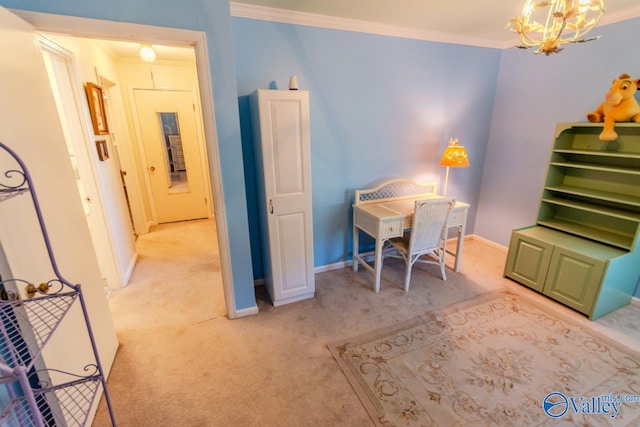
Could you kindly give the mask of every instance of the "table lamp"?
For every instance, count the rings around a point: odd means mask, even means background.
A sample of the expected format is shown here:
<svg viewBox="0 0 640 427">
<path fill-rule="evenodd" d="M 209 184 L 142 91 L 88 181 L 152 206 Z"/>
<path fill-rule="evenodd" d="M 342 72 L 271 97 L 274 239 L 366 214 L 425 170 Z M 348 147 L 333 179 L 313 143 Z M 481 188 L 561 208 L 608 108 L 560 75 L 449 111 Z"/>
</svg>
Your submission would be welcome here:
<svg viewBox="0 0 640 427">
<path fill-rule="evenodd" d="M 446 198 L 449 173 L 449 167 L 468 167 L 469 165 L 468 156 L 464 146 L 460 146 L 457 139 L 450 138 L 448 146 L 443 153 L 438 163 L 440 165 L 446 167 L 446 174 L 443 194 Z"/>
</svg>

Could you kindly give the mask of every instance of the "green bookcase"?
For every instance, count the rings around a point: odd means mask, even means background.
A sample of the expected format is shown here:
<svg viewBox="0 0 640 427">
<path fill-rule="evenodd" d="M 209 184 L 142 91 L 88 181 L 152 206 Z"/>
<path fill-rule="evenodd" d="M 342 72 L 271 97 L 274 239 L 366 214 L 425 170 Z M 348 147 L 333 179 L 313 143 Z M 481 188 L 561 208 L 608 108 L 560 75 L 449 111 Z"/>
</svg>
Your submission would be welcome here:
<svg viewBox="0 0 640 427">
<path fill-rule="evenodd" d="M 640 125 L 633 123 L 616 123 L 617 141 L 600 141 L 598 137 L 602 129 L 602 124 L 580 123 L 562 123 L 557 125 L 554 142 L 536 224 L 513 230 L 505 270 L 505 276 L 546 295 L 588 316 L 593 320 L 629 303 L 640 278 Z"/>
</svg>

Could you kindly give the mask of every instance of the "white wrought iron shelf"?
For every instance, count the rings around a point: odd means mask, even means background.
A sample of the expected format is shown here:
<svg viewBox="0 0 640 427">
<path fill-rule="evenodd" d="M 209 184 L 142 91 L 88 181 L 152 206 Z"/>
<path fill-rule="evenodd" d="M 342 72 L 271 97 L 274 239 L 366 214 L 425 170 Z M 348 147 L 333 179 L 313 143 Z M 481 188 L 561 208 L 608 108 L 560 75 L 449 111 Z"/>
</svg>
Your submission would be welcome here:
<svg viewBox="0 0 640 427">
<path fill-rule="evenodd" d="M 18 165 L 0 175 L 0 203 L 25 193 L 30 195 L 55 277 L 47 282 L 36 285 L 17 278 L 0 280 L 4 299 L 0 300 L 0 425 L 9 427 L 36 426 L 86 426 L 90 412 L 102 390 L 109 413 L 112 426 L 116 426 L 115 418 L 82 291 L 81 286 L 72 284 L 63 278 L 58 269 L 36 194 L 27 168 L 17 154 L 0 141 L 0 155 L 9 155 L 8 161 Z M 93 361 L 84 366 L 82 375 L 46 367 L 41 353 L 76 302 L 80 305 L 93 353 Z M 25 286 L 30 298 L 18 299 L 18 286 Z M 13 290 L 9 295 L 8 288 Z"/>
</svg>

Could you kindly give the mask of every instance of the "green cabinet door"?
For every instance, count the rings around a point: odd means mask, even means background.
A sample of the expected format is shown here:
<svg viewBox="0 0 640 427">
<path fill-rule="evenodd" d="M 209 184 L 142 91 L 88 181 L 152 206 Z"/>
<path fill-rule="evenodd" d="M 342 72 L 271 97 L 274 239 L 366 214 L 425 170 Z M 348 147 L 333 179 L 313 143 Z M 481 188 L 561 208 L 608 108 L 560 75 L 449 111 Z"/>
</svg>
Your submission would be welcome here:
<svg viewBox="0 0 640 427">
<path fill-rule="evenodd" d="M 542 292 L 544 287 L 548 269 L 553 250 L 553 244 L 527 236 L 515 230 L 512 235 L 505 271 L 505 276 L 517 281 L 537 291 Z"/>
<path fill-rule="evenodd" d="M 556 247 L 553 252 L 543 293 L 548 296 L 573 308 L 589 316 L 598 292 L 605 267 L 605 262 L 562 248 Z"/>
</svg>

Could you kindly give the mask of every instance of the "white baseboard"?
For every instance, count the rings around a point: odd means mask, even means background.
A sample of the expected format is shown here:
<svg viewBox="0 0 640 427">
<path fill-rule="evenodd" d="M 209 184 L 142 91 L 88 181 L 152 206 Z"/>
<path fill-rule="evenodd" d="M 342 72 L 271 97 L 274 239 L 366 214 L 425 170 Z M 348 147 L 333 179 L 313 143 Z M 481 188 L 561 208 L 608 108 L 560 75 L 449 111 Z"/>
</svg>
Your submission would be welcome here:
<svg viewBox="0 0 640 427">
<path fill-rule="evenodd" d="M 233 316 L 228 314 L 229 319 L 235 319 L 243 317 L 245 317 L 253 315 L 258 314 L 259 311 L 257 305 L 256 306 L 250 307 L 244 309 L 236 310 Z"/>
<path fill-rule="evenodd" d="M 331 271 L 343 268 L 353 266 L 353 260 L 344 261 L 322 266 L 314 267 L 314 273 L 316 274 L 324 272 Z M 488 245 L 494 248 L 507 252 L 508 248 L 504 246 L 489 240 L 476 235 L 467 235 L 463 238 L 466 240 L 476 240 Z M 368 262 L 373 262 L 374 252 L 370 250 L 370 252 L 361 253 L 360 255 Z M 457 237 L 446 240 L 449 245 L 454 245 L 457 241 Z"/>
<path fill-rule="evenodd" d="M 353 266 L 353 260 L 348 260 L 314 268 L 314 273 L 317 274 Z M 467 235 L 464 240 L 476 240 L 499 250 L 506 252 L 508 251 L 508 247 L 502 245 L 482 237 L 475 235 Z M 369 252 L 360 254 L 366 261 L 373 262 L 374 252 Z M 633 296 L 630 303 L 636 306 L 640 306 L 640 298 Z M 447 240 L 450 243 L 456 242 L 456 238 Z M 263 282 L 260 284 L 264 284 L 264 280 L 255 281 L 257 287 L 259 282 Z"/>
<path fill-rule="evenodd" d="M 139 256 L 137 252 L 135 252 L 125 272 L 123 279 L 123 287 L 126 287 L 128 284 L 132 274 L 137 262 Z"/>
<path fill-rule="evenodd" d="M 349 261 L 344 261 L 331 264 L 314 268 L 314 273 L 316 274 L 324 272 L 336 270 L 344 268 L 349 267 L 353 264 L 351 260 L 347 260 Z"/>
<path fill-rule="evenodd" d="M 353 260 L 347 260 L 322 266 L 314 267 L 314 274 L 317 274 L 349 267 L 353 266 Z M 506 252 L 508 251 L 508 247 L 502 245 L 482 237 L 475 235 L 467 235 L 463 238 L 466 240 L 476 240 L 494 248 Z M 374 252 L 370 251 L 371 252 L 361 253 L 361 255 L 367 262 L 373 262 Z M 631 302 L 632 305 L 640 306 L 640 298 L 633 296 Z M 260 286 L 265 284 L 264 279 L 254 280 L 254 286 Z M 448 243 L 454 243 L 458 238 L 448 239 Z"/>
<path fill-rule="evenodd" d="M 508 247 L 497 243 L 482 237 L 475 235 L 467 235 L 469 236 L 465 236 L 465 240 L 476 240 L 492 247 L 503 251 L 506 252 L 508 251 Z"/>
</svg>

